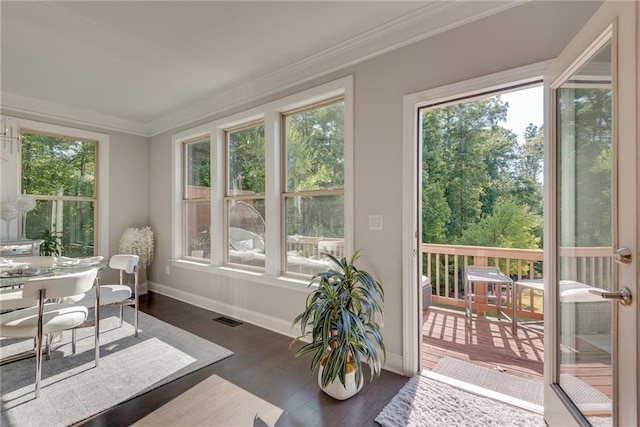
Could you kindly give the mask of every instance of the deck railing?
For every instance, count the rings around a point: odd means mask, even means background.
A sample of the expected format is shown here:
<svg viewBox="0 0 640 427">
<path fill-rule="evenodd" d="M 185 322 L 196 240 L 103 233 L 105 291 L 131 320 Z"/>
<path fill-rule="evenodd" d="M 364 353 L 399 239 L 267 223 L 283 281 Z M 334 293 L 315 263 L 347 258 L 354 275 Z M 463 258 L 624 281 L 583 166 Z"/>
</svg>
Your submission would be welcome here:
<svg viewBox="0 0 640 427">
<path fill-rule="evenodd" d="M 306 236 L 289 236 L 287 243 L 287 252 L 294 252 L 299 256 L 307 258 L 312 258 L 320 256 L 320 253 L 329 253 L 338 258 L 344 257 L 344 239 L 334 238 L 329 238 Z"/>
<path fill-rule="evenodd" d="M 543 251 L 539 249 L 519 249 L 433 244 L 422 243 L 423 273 L 430 278 L 433 290 L 432 302 L 455 306 L 464 307 L 464 280 L 463 271 L 466 266 L 495 266 L 514 280 L 542 278 L 543 264 Z M 559 252 L 562 277 L 610 290 L 612 273 L 612 251 L 610 247 L 592 247 L 588 248 L 561 248 Z M 543 296 L 540 292 L 520 289 L 517 298 L 517 312 L 519 317 L 539 320 L 543 318 L 543 310 L 542 306 Z M 494 291 L 485 285 L 476 287 L 478 294 L 486 293 L 487 297 L 474 302 L 474 307 L 480 315 L 488 311 L 496 311 L 497 298 L 492 298 Z M 511 307 L 511 294 L 505 291 L 502 303 L 505 307 Z"/>
<path fill-rule="evenodd" d="M 520 249 L 422 243 L 421 248 L 423 259 L 423 274 L 429 278 L 433 289 L 432 302 L 441 304 L 464 307 L 464 282 L 463 269 L 468 266 L 496 266 L 513 280 L 542 278 L 543 266 L 543 249 Z M 612 249 L 608 247 L 584 247 L 580 248 L 559 248 L 561 277 L 584 283 L 607 290 L 612 290 Z M 338 257 L 344 257 L 344 239 L 306 236 L 289 236 L 287 249 L 303 257 L 317 257 L 322 252 L 328 252 Z M 517 312 L 519 317 L 539 320 L 543 318 L 543 293 L 520 288 L 517 297 Z M 476 288 L 479 296 L 484 292 L 487 296 L 474 302 L 474 307 L 479 314 L 497 310 L 493 289 L 486 285 L 477 284 Z M 503 298 L 501 302 L 504 307 L 511 307 L 511 293 L 502 291 Z"/>
</svg>

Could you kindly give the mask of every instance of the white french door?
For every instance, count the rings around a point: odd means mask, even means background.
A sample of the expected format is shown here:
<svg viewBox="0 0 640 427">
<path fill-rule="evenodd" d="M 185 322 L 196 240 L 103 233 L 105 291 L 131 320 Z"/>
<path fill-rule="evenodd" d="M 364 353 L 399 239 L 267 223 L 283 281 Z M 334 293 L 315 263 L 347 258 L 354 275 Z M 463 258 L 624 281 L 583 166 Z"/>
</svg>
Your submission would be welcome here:
<svg viewBox="0 0 640 427">
<path fill-rule="evenodd" d="M 545 181 L 545 419 L 550 426 L 560 425 L 639 426 L 638 309 L 638 188 L 638 93 L 638 1 L 607 1 L 596 13 L 552 65 L 545 75 L 546 112 Z"/>
</svg>

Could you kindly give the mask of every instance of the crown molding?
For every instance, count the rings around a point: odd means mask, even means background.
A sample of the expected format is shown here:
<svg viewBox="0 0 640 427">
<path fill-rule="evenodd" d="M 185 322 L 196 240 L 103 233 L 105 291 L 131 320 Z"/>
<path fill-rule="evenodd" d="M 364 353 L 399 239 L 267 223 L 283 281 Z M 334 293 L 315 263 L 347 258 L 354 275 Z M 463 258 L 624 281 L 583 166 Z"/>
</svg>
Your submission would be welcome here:
<svg viewBox="0 0 640 427">
<path fill-rule="evenodd" d="M 7 93 L 2 93 L 0 107 L 7 110 L 111 130 L 149 137 L 201 120 L 314 79 L 452 29 L 523 4 L 532 0 L 512 0 L 508 1 L 480 1 L 476 2 L 460 1 L 445 2 L 435 1 L 419 9 L 285 67 L 212 95 L 203 101 L 179 108 L 175 112 L 158 117 L 147 123 L 133 121 Z"/>
<path fill-rule="evenodd" d="M 530 0 L 523 1 L 467 2 L 434 2 L 418 10 L 384 24 L 360 35 L 278 70 L 219 93 L 201 102 L 181 109 L 152 121 L 149 125 L 151 135 L 155 135 L 195 121 L 205 119 L 225 111 L 262 98 L 321 76 L 367 60 L 418 41 L 525 3 Z"/>
<path fill-rule="evenodd" d="M 1 97 L 0 108 L 4 111 L 34 115 L 44 118 L 68 122 L 75 124 L 99 128 L 107 130 L 122 132 L 135 135 L 149 137 L 149 132 L 148 125 L 143 123 L 124 119 L 67 106 L 4 92 L 1 92 Z"/>
</svg>

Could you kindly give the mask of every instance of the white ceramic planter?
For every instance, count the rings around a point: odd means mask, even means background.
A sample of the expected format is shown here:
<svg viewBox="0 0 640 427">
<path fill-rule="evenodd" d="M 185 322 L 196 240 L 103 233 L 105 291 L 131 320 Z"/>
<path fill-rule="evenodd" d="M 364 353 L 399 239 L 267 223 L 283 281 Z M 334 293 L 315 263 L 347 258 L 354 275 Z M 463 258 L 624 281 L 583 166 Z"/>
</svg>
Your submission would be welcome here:
<svg viewBox="0 0 640 427">
<path fill-rule="evenodd" d="M 334 382 L 327 387 L 323 389 L 321 379 L 324 368 L 321 364 L 319 369 L 318 384 L 323 391 L 330 396 L 338 400 L 345 400 L 357 394 L 362 388 L 364 383 L 364 379 L 361 379 L 359 387 L 356 386 L 355 375 L 355 370 L 347 374 L 345 380 L 345 386 L 341 383 L 339 378 L 336 378 Z"/>
</svg>

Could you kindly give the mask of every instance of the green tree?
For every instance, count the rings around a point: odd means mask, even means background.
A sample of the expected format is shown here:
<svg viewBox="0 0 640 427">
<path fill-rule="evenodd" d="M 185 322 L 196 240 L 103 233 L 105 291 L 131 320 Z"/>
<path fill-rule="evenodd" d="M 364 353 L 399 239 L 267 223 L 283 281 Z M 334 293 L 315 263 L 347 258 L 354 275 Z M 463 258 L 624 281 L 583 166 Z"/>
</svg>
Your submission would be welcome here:
<svg viewBox="0 0 640 427">
<path fill-rule="evenodd" d="M 530 211 L 527 206 L 519 205 L 513 201 L 502 201 L 496 204 L 493 213 L 485 215 L 477 222 L 471 225 L 464 231 L 462 236 L 454 241 L 455 244 L 466 245 L 509 248 L 521 248 L 530 249 L 539 247 L 540 239 L 536 234 L 536 229 L 542 225 L 542 217 Z"/>
<path fill-rule="evenodd" d="M 498 96 L 426 110 L 422 113 L 423 172 L 423 189 L 426 194 L 423 207 L 423 228 L 434 227 L 434 231 L 428 229 L 422 234 L 433 243 L 450 242 L 462 236 L 465 229 L 484 215 L 491 213 L 496 200 L 508 194 L 512 190 L 511 177 L 514 171 L 513 160 L 517 154 L 517 140 L 514 134 L 500 127 L 499 123 L 505 120 L 509 105 Z M 440 232 L 442 223 L 446 224 L 444 233 Z"/>
<path fill-rule="evenodd" d="M 230 189 L 247 191 L 260 194 L 265 192 L 265 133 L 264 124 L 259 125 L 231 132 L 228 135 L 229 152 L 228 180 Z"/>
<path fill-rule="evenodd" d="M 94 229 L 94 203 L 91 199 L 96 195 L 96 160 L 97 142 L 78 140 L 62 136 L 45 135 L 26 131 L 21 134 L 22 141 L 21 186 L 22 191 L 36 197 L 37 203 L 36 209 L 27 215 L 26 238 L 35 238 L 46 230 L 61 235 L 63 245 L 65 249 L 65 255 L 93 255 Z M 64 200 L 63 197 L 82 197 L 86 200 Z"/>
<path fill-rule="evenodd" d="M 612 105 L 611 90 L 607 88 L 563 88 L 560 93 L 560 125 L 559 134 L 573 137 L 572 144 L 564 144 L 559 147 L 558 157 L 560 165 L 569 164 L 572 169 L 570 173 L 575 181 L 575 188 L 581 189 L 576 193 L 573 206 L 563 206 L 561 201 L 560 209 L 576 210 L 575 240 L 561 244 L 584 246 L 610 246 L 612 221 L 611 212 L 611 192 L 612 180 L 611 159 L 612 137 Z M 560 166 L 559 176 L 562 177 L 564 172 Z M 571 114 L 562 114 L 566 110 Z"/>
<path fill-rule="evenodd" d="M 319 190 L 342 190 L 344 186 L 344 101 L 338 101 L 333 103 L 294 113 L 285 116 L 286 148 L 286 191 L 291 192 L 299 192 Z M 287 222 L 286 227 L 288 235 L 298 235 L 333 237 L 344 237 L 344 196 L 335 194 L 330 195 L 296 196 L 287 198 Z"/>
<path fill-rule="evenodd" d="M 531 211 L 542 216 L 543 211 L 542 196 L 543 146 L 543 128 L 529 124 L 524 133 L 524 142 L 519 148 L 519 159 L 516 163 L 517 169 L 514 180 L 512 194 L 519 203 L 528 206 Z"/>
<path fill-rule="evenodd" d="M 339 188 L 344 188 L 344 101 L 335 103 L 286 116 L 287 186 L 288 191 L 298 191 Z"/>
</svg>

